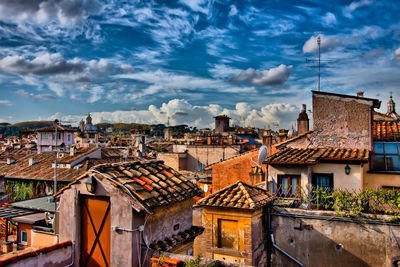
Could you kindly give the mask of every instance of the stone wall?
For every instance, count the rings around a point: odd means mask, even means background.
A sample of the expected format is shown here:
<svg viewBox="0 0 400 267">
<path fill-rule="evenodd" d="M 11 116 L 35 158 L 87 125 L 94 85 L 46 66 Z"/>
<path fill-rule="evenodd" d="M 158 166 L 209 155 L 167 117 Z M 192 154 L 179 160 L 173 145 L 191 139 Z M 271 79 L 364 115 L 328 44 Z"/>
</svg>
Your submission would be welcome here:
<svg viewBox="0 0 400 267">
<path fill-rule="evenodd" d="M 368 149 L 372 149 L 372 121 L 373 101 L 370 99 L 365 99 L 356 97 L 339 95 L 320 92 L 313 92 L 312 101 L 313 99 L 313 131 L 314 129 L 312 144 L 313 147 L 328 147 Z"/>
<path fill-rule="evenodd" d="M 398 266 L 393 264 L 400 259 L 400 225 L 376 224 L 367 223 L 363 224 L 352 222 L 347 218 L 336 217 L 335 212 L 325 211 L 317 211 L 294 209 L 280 209 L 274 212 L 283 215 L 281 216 L 272 215 L 272 230 L 274 235 L 275 243 L 306 266 L 330 266 L 334 267 L 341 266 Z M 272 266 L 297 266 L 286 256 L 273 248 L 272 261 Z"/>
</svg>

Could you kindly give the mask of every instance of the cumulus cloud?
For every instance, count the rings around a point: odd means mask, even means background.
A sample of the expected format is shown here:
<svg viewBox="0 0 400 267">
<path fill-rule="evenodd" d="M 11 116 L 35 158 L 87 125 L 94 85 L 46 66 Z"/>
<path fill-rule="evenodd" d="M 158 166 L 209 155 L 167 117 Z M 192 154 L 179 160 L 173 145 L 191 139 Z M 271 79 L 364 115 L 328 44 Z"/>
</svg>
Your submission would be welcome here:
<svg viewBox="0 0 400 267">
<path fill-rule="evenodd" d="M 368 6 L 372 4 L 374 2 L 371 0 L 362 0 L 358 1 L 355 1 L 351 3 L 343 8 L 343 14 L 345 17 L 352 18 L 352 13 L 357 9 L 364 6 Z"/>
<path fill-rule="evenodd" d="M 238 12 L 238 11 L 235 5 L 231 5 L 230 7 L 229 16 L 233 16 L 237 14 Z"/>
<path fill-rule="evenodd" d="M 162 123 L 166 124 L 169 119 L 171 125 L 186 124 L 200 128 L 214 128 L 214 121 L 213 117 L 221 114 L 225 114 L 232 118 L 232 124 L 239 124 L 243 126 L 267 127 L 276 126 L 288 128 L 292 125 L 298 115 L 299 109 L 295 105 L 284 103 L 269 104 L 255 109 L 251 104 L 242 102 L 237 104 L 233 109 L 223 108 L 222 106 L 215 104 L 200 106 L 193 105 L 186 100 L 182 99 L 173 99 L 158 107 L 154 105 L 150 105 L 148 109 L 140 110 L 121 110 L 109 112 L 95 112 L 91 113 L 94 123 L 107 122 L 143 123 L 152 124 Z M 79 121 L 82 116 L 68 115 L 62 117 L 62 120 Z M 49 119 L 60 118 L 60 114 L 55 114 Z"/>
<path fill-rule="evenodd" d="M 4 72 L 8 72 L 22 75 L 27 74 L 43 75 L 63 73 L 72 73 L 81 72 L 84 68 L 84 64 L 78 59 L 66 60 L 58 53 L 53 54 L 45 53 L 38 56 L 32 59 L 28 59 L 22 56 L 15 55 L 11 56 L 6 56 L 0 60 L 0 70 Z"/>
<path fill-rule="evenodd" d="M 248 82 L 255 85 L 265 86 L 280 85 L 284 84 L 287 80 L 290 75 L 292 69 L 292 65 L 288 66 L 281 64 L 280 66 L 266 70 L 259 71 L 252 68 L 246 69 L 248 70 L 243 70 L 238 74 L 230 79 L 231 82 Z"/>
<path fill-rule="evenodd" d="M 321 19 L 322 24 L 327 27 L 331 27 L 337 24 L 337 20 L 335 15 L 333 13 L 329 12 L 327 12 Z"/>
<path fill-rule="evenodd" d="M 394 60 L 399 61 L 400 61 L 400 48 L 399 48 L 395 50 L 394 55 Z"/>
<path fill-rule="evenodd" d="M 45 24 L 50 22 L 55 21 L 62 25 L 67 26 L 81 21 L 87 18 L 92 13 L 98 11 L 100 7 L 96 0 L 4 0 L 0 2 L 0 20 L 6 22 L 21 25 L 25 23 Z"/>
<path fill-rule="evenodd" d="M 321 38 L 321 43 L 320 48 L 322 53 L 323 52 L 333 49 L 339 45 L 341 43 L 339 39 L 337 38 L 326 36 L 322 34 L 320 34 L 317 36 L 313 36 L 308 40 L 307 40 L 303 46 L 303 53 L 314 53 L 318 52 L 318 47 L 317 40 L 318 36 Z"/>
<path fill-rule="evenodd" d="M 30 93 L 24 90 L 20 90 L 22 89 L 15 91 L 16 94 L 22 96 L 26 98 L 37 99 L 50 100 L 54 100 L 57 98 L 53 95 L 49 94 L 36 94 Z"/>
<path fill-rule="evenodd" d="M 0 106 L 3 107 L 11 107 L 12 105 L 12 103 L 8 100 L 0 100 Z"/>
</svg>

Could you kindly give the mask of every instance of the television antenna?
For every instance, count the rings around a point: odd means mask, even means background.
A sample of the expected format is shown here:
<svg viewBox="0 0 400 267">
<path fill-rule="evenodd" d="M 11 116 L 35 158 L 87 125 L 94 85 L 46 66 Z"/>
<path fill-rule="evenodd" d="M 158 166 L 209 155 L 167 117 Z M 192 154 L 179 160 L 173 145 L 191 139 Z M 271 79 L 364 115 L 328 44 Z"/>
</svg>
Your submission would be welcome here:
<svg viewBox="0 0 400 267">
<path fill-rule="evenodd" d="M 318 59 L 313 59 L 307 58 L 305 59 L 306 63 L 317 61 L 318 61 L 318 65 L 310 66 L 308 67 L 313 68 L 318 68 L 318 91 L 320 91 L 320 84 L 321 72 L 321 68 L 334 68 L 331 66 L 325 66 L 327 65 L 321 66 L 321 61 L 324 62 L 330 62 L 334 61 L 329 59 L 325 60 L 321 60 L 321 38 L 320 34 L 317 38 L 318 52 Z"/>
</svg>

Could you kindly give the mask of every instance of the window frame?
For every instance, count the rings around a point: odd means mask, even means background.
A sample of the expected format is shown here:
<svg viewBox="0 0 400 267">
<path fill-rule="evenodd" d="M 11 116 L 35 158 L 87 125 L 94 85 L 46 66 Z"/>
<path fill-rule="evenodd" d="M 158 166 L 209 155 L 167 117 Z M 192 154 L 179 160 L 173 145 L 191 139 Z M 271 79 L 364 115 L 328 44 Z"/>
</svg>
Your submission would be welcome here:
<svg viewBox="0 0 400 267">
<path fill-rule="evenodd" d="M 29 244 L 28 243 L 28 232 L 24 230 L 21 230 L 20 235 L 20 244 L 25 245 Z M 24 232 L 26 235 L 26 241 L 23 241 L 23 236 Z"/>
<path fill-rule="evenodd" d="M 301 196 L 301 175 L 285 174 L 281 174 L 277 175 L 277 190 L 278 196 L 282 197 L 293 198 L 300 198 Z M 286 194 L 283 193 L 282 182 L 282 178 L 287 178 L 288 180 L 288 193 Z M 296 184 L 297 189 L 297 193 L 296 195 L 292 194 L 292 179 L 296 179 L 297 181 L 297 186 Z"/>
<path fill-rule="evenodd" d="M 374 143 L 373 141 L 373 146 L 374 152 L 371 158 L 371 169 L 372 171 L 393 172 L 400 172 L 400 142 L 393 142 L 375 141 Z M 384 169 L 375 167 L 377 163 L 376 163 L 374 158 L 378 156 L 383 157 L 383 161 Z M 392 144 L 396 145 L 397 150 L 397 154 L 385 152 L 388 148 L 385 146 Z M 377 153 L 375 147 L 376 144 L 382 144 L 383 149 L 383 153 Z M 399 158 L 398 159 L 397 165 L 397 169 L 395 168 L 392 159 L 395 157 Z M 391 166 L 391 168 L 388 167 L 389 163 Z M 392 163 L 391 164 L 388 162 L 392 161 Z"/>
</svg>

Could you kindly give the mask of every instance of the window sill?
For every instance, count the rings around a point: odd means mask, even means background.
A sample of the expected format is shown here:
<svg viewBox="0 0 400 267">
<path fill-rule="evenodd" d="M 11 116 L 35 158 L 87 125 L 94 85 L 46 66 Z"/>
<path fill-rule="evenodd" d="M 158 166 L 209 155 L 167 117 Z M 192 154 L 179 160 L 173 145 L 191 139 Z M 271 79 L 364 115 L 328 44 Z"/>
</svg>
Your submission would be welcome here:
<svg viewBox="0 0 400 267">
<path fill-rule="evenodd" d="M 377 170 L 370 170 L 366 172 L 369 173 L 375 174 L 373 173 L 380 174 L 400 174 L 400 171 L 393 171 Z"/>
</svg>

